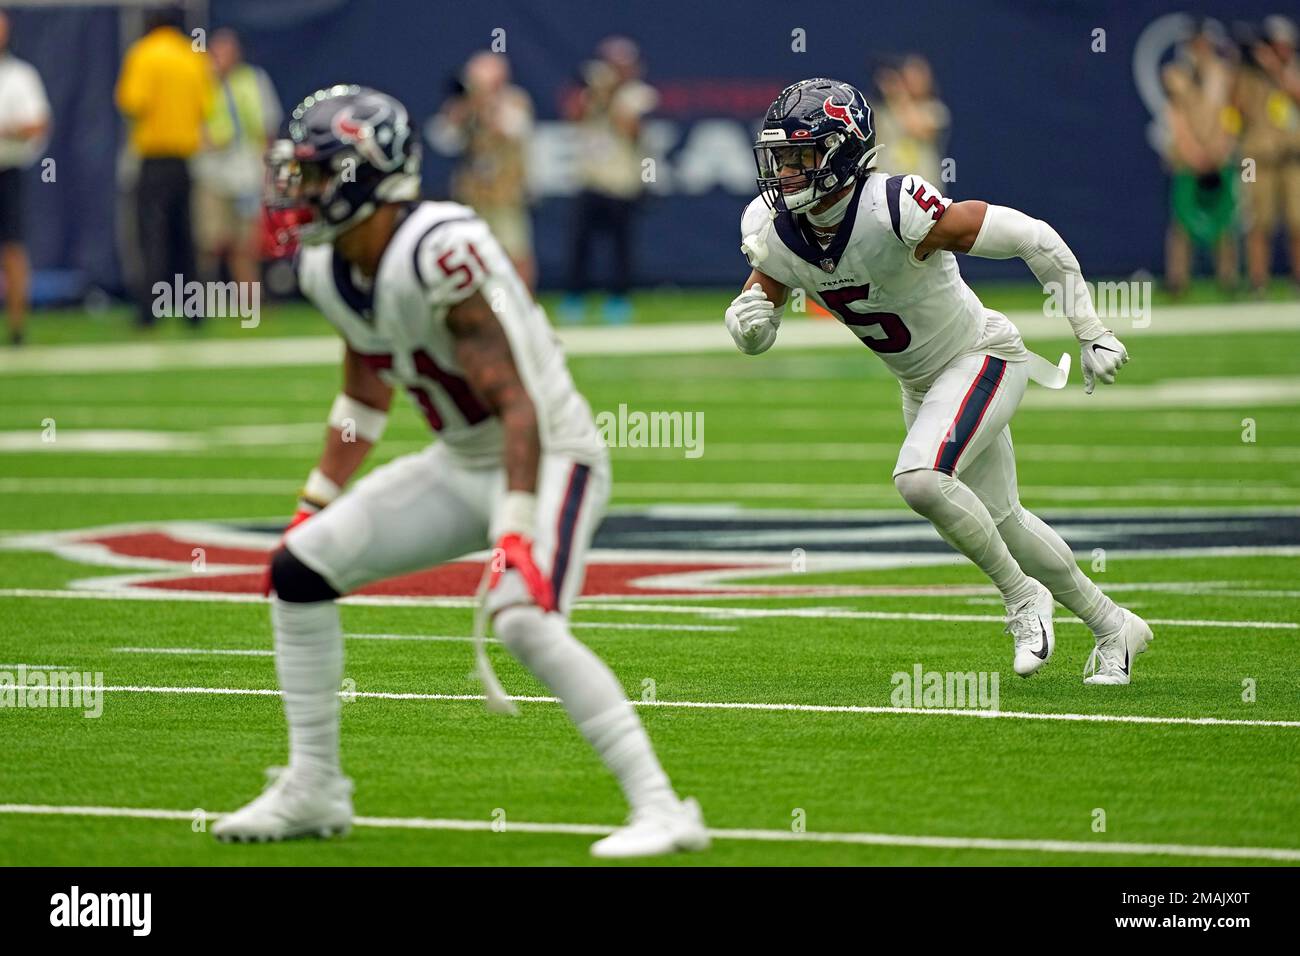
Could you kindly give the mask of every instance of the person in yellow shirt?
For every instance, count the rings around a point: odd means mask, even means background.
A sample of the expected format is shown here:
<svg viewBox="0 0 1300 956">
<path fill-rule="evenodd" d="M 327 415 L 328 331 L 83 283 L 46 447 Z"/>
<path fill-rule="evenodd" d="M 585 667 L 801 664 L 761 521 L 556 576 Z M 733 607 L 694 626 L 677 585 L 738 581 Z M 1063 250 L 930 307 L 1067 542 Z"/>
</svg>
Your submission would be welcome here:
<svg viewBox="0 0 1300 956">
<path fill-rule="evenodd" d="M 137 228 L 142 280 L 138 294 L 139 324 L 151 327 L 156 321 L 153 306 L 156 283 L 171 285 L 178 274 L 187 282 L 196 272 L 191 212 L 191 180 L 188 162 L 204 143 L 204 124 L 213 92 L 213 81 L 204 55 L 195 50 L 191 39 L 181 32 L 182 16 L 178 9 L 161 9 L 149 15 L 147 33 L 128 48 L 114 95 L 118 108 L 130 125 L 130 144 L 141 160 L 136 192 Z M 202 318 L 196 315 L 189 320 L 196 325 Z"/>
</svg>

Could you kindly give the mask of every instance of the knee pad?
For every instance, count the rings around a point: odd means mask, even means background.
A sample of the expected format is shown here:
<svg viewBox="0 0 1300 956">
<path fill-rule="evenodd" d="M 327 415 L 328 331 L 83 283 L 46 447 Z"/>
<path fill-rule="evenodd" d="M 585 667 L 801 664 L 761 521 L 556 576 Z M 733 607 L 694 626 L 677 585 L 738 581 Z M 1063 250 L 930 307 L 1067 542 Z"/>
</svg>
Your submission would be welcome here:
<svg viewBox="0 0 1300 956">
<path fill-rule="evenodd" d="M 330 584 L 315 571 L 303 563 L 286 548 L 281 545 L 271 559 L 271 579 L 274 592 L 280 600 L 293 603 L 310 603 L 333 600 L 340 596 Z"/>
<path fill-rule="evenodd" d="M 919 469 L 898 474 L 894 480 L 895 486 L 904 500 L 914 511 L 924 516 L 930 515 L 944 500 L 940 486 L 941 473 L 930 469 Z"/>
</svg>

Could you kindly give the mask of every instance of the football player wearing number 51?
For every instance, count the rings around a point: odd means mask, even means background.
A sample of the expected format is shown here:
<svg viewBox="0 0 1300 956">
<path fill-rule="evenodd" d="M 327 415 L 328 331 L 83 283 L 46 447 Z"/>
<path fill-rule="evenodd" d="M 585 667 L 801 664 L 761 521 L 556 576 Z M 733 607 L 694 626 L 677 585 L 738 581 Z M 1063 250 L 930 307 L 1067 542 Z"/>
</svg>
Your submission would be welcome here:
<svg viewBox="0 0 1300 956">
<path fill-rule="evenodd" d="M 992 580 L 1005 602 L 1016 673 L 1028 677 L 1052 656 L 1054 600 L 1075 613 L 1093 632 L 1096 644 L 1083 673 L 1088 685 L 1128 684 L 1134 659 L 1153 637 L 1145 621 L 1115 603 L 1081 572 L 1063 538 L 1019 503 L 1010 422 L 1031 378 L 1053 388 L 1065 384 L 1068 356 L 1057 367 L 1026 350 L 1018 330 L 1005 316 L 986 308 L 961 278 L 954 252 L 995 259 L 1021 258 L 1046 289 L 1065 290 L 1065 313 L 1080 344 L 1085 390 L 1091 395 L 1096 382 L 1111 384 L 1129 355 L 1098 318 L 1076 257 L 1051 226 L 1016 210 L 979 201 L 952 202 L 922 177 L 879 172 L 871 108 L 858 89 L 837 80 L 815 77 L 787 87 L 769 108 L 755 147 L 759 194 L 742 215 L 742 248 L 753 270 L 726 313 L 726 325 L 742 353 L 765 352 L 776 339 L 788 289 L 802 288 L 838 317 L 900 379 L 906 435 L 892 477 L 903 499 Z"/>
<path fill-rule="evenodd" d="M 303 247 L 296 262 L 300 288 L 346 340 L 342 391 L 334 402 L 320 463 L 308 478 L 296 515 L 268 569 L 277 667 L 289 729 L 290 762 L 259 798 L 215 823 L 213 833 L 222 840 L 261 841 L 347 832 L 352 822 L 351 784 L 340 769 L 339 741 L 344 642 L 336 598 L 371 582 L 444 562 L 495 544 L 481 587 L 480 622 L 490 616 L 499 641 L 561 700 L 570 718 L 618 780 L 632 809 L 628 823 L 591 847 L 597 857 L 634 857 L 704 849 L 710 841 L 695 800 L 679 800 L 616 676 L 569 631 L 568 610 L 581 588 L 589 544 L 610 492 L 609 463 L 586 400 L 576 389 L 551 328 L 497 240 L 471 209 L 454 203 L 419 201 L 419 138 L 402 103 L 373 89 L 341 85 L 310 95 L 292 112 L 287 137 L 272 144 L 268 157 L 272 202 L 295 211 Z M 394 386 L 406 390 L 440 440 L 422 451 L 394 459 L 343 490 L 383 431 Z M 479 671 L 493 709 L 512 709 L 478 641 Z"/>
</svg>

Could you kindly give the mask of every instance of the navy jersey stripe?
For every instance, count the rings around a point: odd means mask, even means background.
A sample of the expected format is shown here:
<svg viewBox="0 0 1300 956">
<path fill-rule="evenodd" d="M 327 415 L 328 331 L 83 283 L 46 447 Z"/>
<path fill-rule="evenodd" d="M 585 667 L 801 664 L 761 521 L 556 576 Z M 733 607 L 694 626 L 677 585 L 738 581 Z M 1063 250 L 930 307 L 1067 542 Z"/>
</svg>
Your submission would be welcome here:
<svg viewBox="0 0 1300 956">
<path fill-rule="evenodd" d="M 777 233 L 787 248 L 808 263 L 819 266 L 828 259 L 834 268 L 838 268 L 838 263 L 848 247 L 854 228 L 862 191 L 867 181 L 867 175 L 860 175 L 854 188 L 853 197 L 829 245 L 824 249 L 804 236 L 795 214 L 784 212 L 777 215 L 774 222 Z"/>
<path fill-rule="evenodd" d="M 897 238 L 902 242 L 901 229 L 901 216 L 900 199 L 903 176 L 899 175 L 889 178 L 886 183 L 886 199 L 893 230 Z"/>
<path fill-rule="evenodd" d="M 350 265 L 335 248 L 332 252 L 332 273 L 335 286 L 344 303 L 365 322 L 369 323 L 373 321 L 373 310 L 374 302 L 373 289 L 368 291 L 357 286 L 352 278 Z"/>
<path fill-rule="evenodd" d="M 993 398 L 1005 372 L 1006 361 L 987 355 L 980 371 L 966 393 L 946 440 L 942 442 L 934 465 L 934 469 L 952 476 L 958 460 L 978 428 Z"/>
<path fill-rule="evenodd" d="M 588 465 L 575 464 L 572 470 L 558 520 L 555 558 L 552 565 L 552 575 L 553 597 L 555 605 L 559 609 L 564 581 L 567 573 L 571 555 L 572 542 L 590 470 Z"/>
</svg>

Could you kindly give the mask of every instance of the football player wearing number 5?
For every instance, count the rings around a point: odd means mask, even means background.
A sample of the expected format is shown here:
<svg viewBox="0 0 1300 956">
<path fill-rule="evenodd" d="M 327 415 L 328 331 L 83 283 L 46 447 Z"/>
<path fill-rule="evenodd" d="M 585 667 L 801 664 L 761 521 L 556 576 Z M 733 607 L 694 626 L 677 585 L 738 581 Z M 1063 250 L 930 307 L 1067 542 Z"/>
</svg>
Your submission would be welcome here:
<svg viewBox="0 0 1300 956">
<path fill-rule="evenodd" d="M 1111 384 L 1128 357 L 1124 347 L 1098 318 L 1075 256 L 1049 224 L 1012 209 L 978 201 L 951 202 L 932 184 L 915 175 L 894 175 L 875 169 L 876 144 L 870 105 L 856 88 L 838 81 L 819 77 L 791 85 L 771 104 L 755 147 L 760 194 L 742 216 L 742 247 L 753 270 L 725 315 L 726 325 L 741 352 L 758 355 L 775 342 L 788 289 L 799 288 L 819 301 L 883 360 L 900 382 L 906 435 L 892 477 L 908 506 L 929 520 L 948 542 L 977 565 L 1001 591 L 1014 644 L 1014 671 L 1025 677 L 1037 672 L 1052 655 L 1054 598 L 1078 616 L 1094 633 L 1096 645 L 1083 673 L 1087 684 L 1128 684 L 1133 659 L 1153 637 L 1147 623 L 1106 596 L 1081 572 L 1064 540 L 1019 503 L 1010 422 L 1031 377 L 1059 388 L 1066 372 L 1027 351 L 1018 331 L 1006 317 L 985 307 L 961 278 L 954 252 L 998 259 L 1021 258 L 1043 285 L 1065 291 L 1067 317 L 1080 343 L 1085 389 L 1090 395 L 1096 382 Z"/>
<path fill-rule="evenodd" d="M 405 108 L 389 95 L 341 85 L 309 96 L 292 112 L 287 137 L 274 144 L 267 158 L 274 201 L 300 210 L 302 250 L 297 265 L 300 288 L 344 338 L 343 388 L 330 413 L 324 453 L 307 481 L 297 516 L 271 561 L 272 616 L 278 673 L 289 730 L 290 764 L 255 801 L 218 821 L 213 832 L 224 840 L 265 840 L 347 832 L 352 822 L 351 784 L 339 767 L 339 727 L 344 644 L 336 598 L 373 581 L 442 563 L 494 544 L 482 606 L 502 644 L 562 701 L 567 713 L 619 782 L 632 809 L 628 824 L 591 847 L 597 857 L 642 856 L 705 848 L 710 840 L 695 801 L 678 799 L 616 677 L 570 630 L 566 615 L 582 584 L 589 543 L 610 493 L 610 468 L 588 404 L 575 387 L 546 317 L 483 222 L 461 204 L 419 201 L 419 147 Z M 382 434 L 393 387 L 407 390 L 440 440 L 423 451 L 396 459 L 342 490 Z M 512 707 L 486 666 L 487 697 L 501 708 Z M 437 724 L 430 723 L 430 747 L 437 747 Z"/>
</svg>

